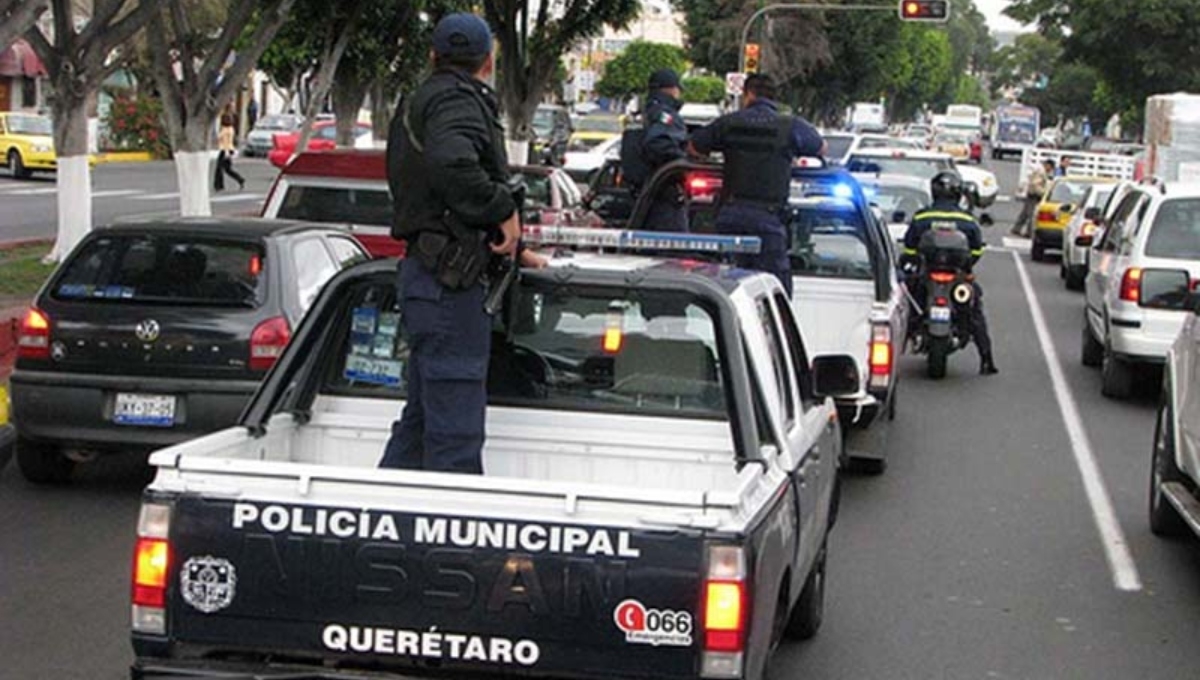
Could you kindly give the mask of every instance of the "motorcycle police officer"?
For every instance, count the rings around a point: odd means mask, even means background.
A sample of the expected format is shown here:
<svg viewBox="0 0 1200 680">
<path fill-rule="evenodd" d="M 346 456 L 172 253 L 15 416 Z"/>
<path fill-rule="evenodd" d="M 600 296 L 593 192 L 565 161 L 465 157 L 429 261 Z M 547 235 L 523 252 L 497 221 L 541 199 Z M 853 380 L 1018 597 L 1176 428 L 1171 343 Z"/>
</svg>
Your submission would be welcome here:
<svg viewBox="0 0 1200 680">
<path fill-rule="evenodd" d="M 716 220 L 717 231 L 721 233 L 755 235 L 763 240 L 760 254 L 740 257 L 739 266 L 774 273 L 791 296 L 792 286 L 787 229 L 780 218 L 790 193 L 791 169 L 794 159 L 803 156 L 818 156 L 825 152 L 826 144 L 819 132 L 803 118 L 779 115 L 775 101 L 775 86 L 767 76 L 753 74 L 744 81 L 743 109 L 721 117 L 692 136 L 691 151 L 702 156 L 718 150 L 724 154 L 724 174 L 722 204 Z"/>
<path fill-rule="evenodd" d="M 954 171 L 942 171 L 931 180 L 932 205 L 915 213 L 904 238 L 903 257 L 910 262 L 919 256 L 919 247 L 922 236 L 931 229 L 952 225 L 967 237 L 971 254 L 972 266 L 982 257 L 985 247 L 980 226 L 972 214 L 961 209 L 963 194 L 962 178 Z M 980 374 L 993 375 L 999 373 L 994 362 L 991 340 L 983 307 L 983 292 L 979 282 L 972 280 L 974 291 L 970 308 L 972 335 L 980 356 L 981 365 Z M 923 281 L 915 276 L 909 286 L 915 299 L 923 299 Z"/>
<path fill-rule="evenodd" d="M 681 91 L 679 76 L 672 69 L 660 69 L 651 75 L 648 82 L 648 96 L 644 116 L 645 129 L 640 149 L 647 180 L 660 167 L 670 162 L 686 158 L 687 130 L 679 111 Z M 651 203 L 646 218 L 647 228 L 657 231 L 688 232 L 688 218 L 680 182 L 672 182 L 664 187 Z"/>
<path fill-rule="evenodd" d="M 518 208 L 509 185 L 505 147 L 495 94 L 484 81 L 493 67 L 491 32 L 484 20 L 472 14 L 450 14 L 437 23 L 432 36 L 434 72 L 398 110 L 390 126 L 387 155 L 388 178 L 395 209 L 392 236 L 408 243 L 408 256 L 400 264 L 398 292 L 404 335 L 410 350 L 407 368 L 407 403 L 386 447 L 380 467 L 482 473 L 486 388 L 492 320 L 484 310 L 485 286 L 480 275 L 490 255 L 515 256 L 520 234 Z"/>
</svg>

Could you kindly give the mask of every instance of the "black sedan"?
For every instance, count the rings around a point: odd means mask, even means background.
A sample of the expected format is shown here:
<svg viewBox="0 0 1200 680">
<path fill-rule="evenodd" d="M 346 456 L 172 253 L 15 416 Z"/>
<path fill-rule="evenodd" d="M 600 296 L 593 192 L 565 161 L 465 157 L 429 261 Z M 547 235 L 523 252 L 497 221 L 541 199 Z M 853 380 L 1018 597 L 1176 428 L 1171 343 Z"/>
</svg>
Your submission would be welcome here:
<svg viewBox="0 0 1200 680">
<path fill-rule="evenodd" d="M 36 297 L 20 328 L 17 360 L 11 383 L 17 462 L 25 478 L 36 483 L 67 482 L 75 464 L 107 452 L 155 449 L 233 425 L 258 383 L 280 355 L 294 329 L 325 282 L 341 269 L 368 256 L 351 235 L 330 226 L 252 218 L 186 218 L 110 226 L 93 231 L 73 250 Z"/>
</svg>

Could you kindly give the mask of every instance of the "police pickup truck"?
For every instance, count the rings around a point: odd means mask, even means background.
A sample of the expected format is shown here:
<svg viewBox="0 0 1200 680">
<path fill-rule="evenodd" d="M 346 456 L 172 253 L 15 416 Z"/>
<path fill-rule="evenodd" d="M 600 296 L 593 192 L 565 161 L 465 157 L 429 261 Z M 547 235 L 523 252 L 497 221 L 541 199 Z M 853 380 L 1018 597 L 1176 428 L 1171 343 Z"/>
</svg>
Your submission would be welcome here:
<svg viewBox="0 0 1200 680">
<path fill-rule="evenodd" d="M 404 396 L 406 349 L 395 299 L 395 262 L 377 261 L 346 270 L 327 285 L 236 427 L 155 452 L 156 477 L 145 491 L 138 524 L 132 590 L 133 677 L 355 678 L 470 671 L 561 678 L 763 678 L 771 651 L 781 639 L 812 637 L 822 620 L 827 534 L 836 516 L 840 427 L 832 397 L 858 389 L 855 363 L 845 355 L 810 359 L 783 289 L 774 278 L 691 257 L 680 261 L 657 256 L 675 246 L 710 252 L 757 247 L 758 240 L 547 227 L 527 229 L 530 242 L 565 242 L 625 251 L 632 245 L 651 246 L 658 254 L 559 249 L 547 269 L 524 272 L 496 323 L 490 367 L 488 429 L 482 477 L 376 468 Z"/>
</svg>

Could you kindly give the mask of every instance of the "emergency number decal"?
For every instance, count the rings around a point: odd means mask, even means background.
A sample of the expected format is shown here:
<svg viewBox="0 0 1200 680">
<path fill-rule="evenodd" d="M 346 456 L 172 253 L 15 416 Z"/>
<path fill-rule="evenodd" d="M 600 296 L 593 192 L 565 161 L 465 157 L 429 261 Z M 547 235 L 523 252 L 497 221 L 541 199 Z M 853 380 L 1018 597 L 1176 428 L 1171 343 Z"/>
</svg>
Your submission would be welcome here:
<svg viewBox="0 0 1200 680">
<path fill-rule="evenodd" d="M 639 600 L 627 599 L 620 603 L 614 611 L 614 621 L 618 628 L 624 632 L 626 643 L 674 646 L 690 646 L 692 642 L 693 619 L 691 613 L 686 611 L 647 609 Z"/>
<path fill-rule="evenodd" d="M 200 611 L 207 614 L 214 613 L 229 606 L 232 602 L 236 592 L 237 577 L 233 564 L 226 559 L 209 556 L 189 558 L 183 565 L 180 571 L 181 594 L 185 602 Z"/>
</svg>

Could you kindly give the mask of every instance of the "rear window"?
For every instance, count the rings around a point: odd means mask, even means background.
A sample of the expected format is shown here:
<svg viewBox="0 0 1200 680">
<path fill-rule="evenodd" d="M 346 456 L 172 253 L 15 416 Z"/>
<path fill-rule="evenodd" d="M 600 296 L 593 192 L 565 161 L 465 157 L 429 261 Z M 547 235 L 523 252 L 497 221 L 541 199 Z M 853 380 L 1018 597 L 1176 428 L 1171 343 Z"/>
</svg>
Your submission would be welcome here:
<svg viewBox="0 0 1200 680">
<path fill-rule="evenodd" d="M 610 412 L 687 418 L 728 419 L 714 315 L 702 303 L 685 293 L 555 286 L 523 281 L 506 321 L 496 318 L 487 388 L 491 403 L 535 408 Z M 406 391 L 405 369 L 408 357 L 393 287 L 373 284 L 360 287 L 344 320 L 343 344 L 327 383 L 327 392 L 402 397 Z"/>
<path fill-rule="evenodd" d="M 96 238 L 88 242 L 67 262 L 52 288 L 53 298 L 60 300 L 88 300 L 102 302 L 160 303 L 213 306 L 257 307 L 265 297 L 263 249 L 258 244 L 181 236 L 145 235 L 115 235 Z"/>
<path fill-rule="evenodd" d="M 278 218 L 315 222 L 383 226 L 390 226 L 392 222 L 393 205 L 386 187 L 321 187 L 290 184 L 278 212 Z"/>
<path fill-rule="evenodd" d="M 855 138 L 848 136 L 826 136 L 825 139 L 827 146 L 827 158 L 840 159 L 848 152 Z"/>
<path fill-rule="evenodd" d="M 1151 257 L 1194 260 L 1200 258 L 1200 199 L 1179 199 L 1165 202 L 1158 210 L 1146 244 L 1145 254 Z"/>
<path fill-rule="evenodd" d="M 924 179 L 931 179 L 939 172 L 946 170 L 953 170 L 953 164 L 947 159 L 932 159 L 924 158 L 855 156 L 849 161 L 847 169 L 853 173 L 896 174 L 916 177 Z"/>
<path fill-rule="evenodd" d="M 1055 185 L 1051 192 L 1049 201 L 1062 204 L 1069 203 L 1078 203 L 1089 187 L 1088 183 L 1060 181 L 1055 183 Z"/>
<path fill-rule="evenodd" d="M 885 218 L 890 220 L 896 211 L 904 212 L 906 217 L 910 217 L 918 211 L 928 206 L 932 202 L 929 193 L 918 189 L 900 186 L 890 186 L 883 185 L 874 187 L 863 187 L 871 203 L 879 207 Z"/>
<path fill-rule="evenodd" d="M 792 273 L 799 276 L 846 278 L 872 280 L 873 276 L 866 226 L 858 212 L 851 207 L 821 206 L 798 206 L 793 208 L 790 219 L 791 245 L 789 253 Z"/>
<path fill-rule="evenodd" d="M 545 174 L 531 173 L 514 173 L 512 177 L 513 181 L 519 183 L 524 183 L 526 187 L 525 208 L 552 208 L 552 192 L 550 176 Z"/>
</svg>

